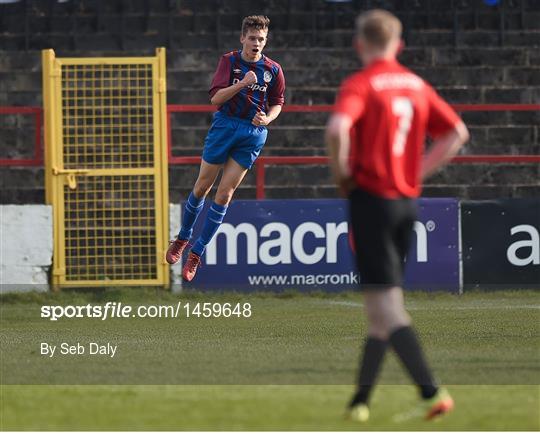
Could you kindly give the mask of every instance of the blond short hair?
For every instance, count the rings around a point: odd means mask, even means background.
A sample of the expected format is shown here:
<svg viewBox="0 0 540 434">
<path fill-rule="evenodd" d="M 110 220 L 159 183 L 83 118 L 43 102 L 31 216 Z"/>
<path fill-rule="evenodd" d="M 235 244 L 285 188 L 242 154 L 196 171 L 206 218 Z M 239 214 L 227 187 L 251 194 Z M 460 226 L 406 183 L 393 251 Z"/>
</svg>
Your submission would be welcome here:
<svg viewBox="0 0 540 434">
<path fill-rule="evenodd" d="M 360 14 L 356 20 L 356 36 L 364 40 L 370 45 L 376 48 L 385 49 L 391 40 L 401 38 L 402 30 L 402 25 L 399 19 L 394 15 L 386 10 L 378 9 L 374 9 Z"/>
<path fill-rule="evenodd" d="M 253 16 L 248 16 L 243 19 L 242 23 L 242 27 L 241 32 L 244 37 L 250 29 L 257 30 L 268 30 L 270 22 L 270 20 L 267 16 L 259 15 L 251 15 Z"/>
</svg>

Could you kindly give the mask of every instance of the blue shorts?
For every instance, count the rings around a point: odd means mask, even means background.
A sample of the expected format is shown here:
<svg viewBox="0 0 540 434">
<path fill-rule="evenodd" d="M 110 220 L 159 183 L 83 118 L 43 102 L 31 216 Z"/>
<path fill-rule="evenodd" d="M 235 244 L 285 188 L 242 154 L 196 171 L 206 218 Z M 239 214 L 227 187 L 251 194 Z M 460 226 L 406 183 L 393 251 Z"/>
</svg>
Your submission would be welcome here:
<svg viewBox="0 0 540 434">
<path fill-rule="evenodd" d="M 224 164 L 230 156 L 239 164 L 249 170 L 259 155 L 265 143 L 268 132 L 266 126 L 255 126 L 249 120 L 232 117 L 220 112 L 215 112 L 212 125 L 206 137 L 202 157 L 205 162 L 212 164 Z"/>
</svg>

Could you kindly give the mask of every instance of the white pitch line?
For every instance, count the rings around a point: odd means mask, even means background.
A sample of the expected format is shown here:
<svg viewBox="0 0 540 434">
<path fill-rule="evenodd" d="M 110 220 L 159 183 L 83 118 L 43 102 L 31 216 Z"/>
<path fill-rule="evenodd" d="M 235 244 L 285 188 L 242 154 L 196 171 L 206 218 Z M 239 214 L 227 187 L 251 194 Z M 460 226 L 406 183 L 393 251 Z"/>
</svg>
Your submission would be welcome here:
<svg viewBox="0 0 540 434">
<path fill-rule="evenodd" d="M 529 309 L 538 310 L 540 309 L 540 305 L 524 305 L 506 306 L 490 305 L 468 306 L 450 306 L 446 307 L 436 306 L 409 306 L 405 305 L 407 310 L 416 310 L 420 311 L 425 310 L 486 310 L 509 309 Z M 320 300 L 315 303 L 323 303 L 333 305 L 339 305 L 349 307 L 360 308 L 364 307 L 362 303 L 347 301 L 332 301 Z"/>
<path fill-rule="evenodd" d="M 326 302 L 327 304 L 336 305 L 341 305 L 349 307 L 363 307 L 363 305 L 362 303 L 346 301 L 326 301 L 322 300 L 319 302 Z"/>
</svg>

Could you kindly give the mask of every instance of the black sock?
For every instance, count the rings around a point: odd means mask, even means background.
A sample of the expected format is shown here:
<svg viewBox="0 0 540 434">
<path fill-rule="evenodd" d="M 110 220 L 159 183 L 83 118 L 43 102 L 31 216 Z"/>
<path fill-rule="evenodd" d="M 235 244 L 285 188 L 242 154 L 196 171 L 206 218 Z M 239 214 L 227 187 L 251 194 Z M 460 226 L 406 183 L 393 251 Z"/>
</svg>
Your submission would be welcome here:
<svg viewBox="0 0 540 434">
<path fill-rule="evenodd" d="M 370 393 L 375 383 L 376 378 L 380 370 L 387 347 L 387 342 L 373 337 L 368 337 L 365 343 L 360 368 L 357 386 L 359 387 L 350 404 L 352 406 L 362 403 L 367 404 Z"/>
<path fill-rule="evenodd" d="M 433 397 L 438 390 L 424 356 L 419 342 L 413 329 L 409 326 L 405 326 L 394 331 L 390 336 L 389 340 L 394 349 L 414 381 L 419 386 L 423 398 L 427 399 Z"/>
</svg>

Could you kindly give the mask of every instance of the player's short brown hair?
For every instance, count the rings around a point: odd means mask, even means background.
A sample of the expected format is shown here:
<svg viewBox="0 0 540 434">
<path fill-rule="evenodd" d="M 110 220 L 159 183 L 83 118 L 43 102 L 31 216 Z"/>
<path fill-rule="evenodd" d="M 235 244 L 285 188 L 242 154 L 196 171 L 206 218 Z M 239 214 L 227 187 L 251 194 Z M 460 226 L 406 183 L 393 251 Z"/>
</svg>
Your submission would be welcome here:
<svg viewBox="0 0 540 434">
<path fill-rule="evenodd" d="M 252 15 L 244 18 L 242 22 L 242 35 L 246 35 L 249 29 L 258 30 L 268 30 L 270 22 L 270 20 L 267 16 L 259 15 Z"/>
<path fill-rule="evenodd" d="M 363 39 L 369 44 L 377 48 L 384 49 L 393 38 L 401 38 L 402 30 L 402 25 L 399 19 L 394 15 L 386 10 L 378 9 L 373 9 L 359 15 L 356 21 L 356 33 L 359 38 Z"/>
</svg>

